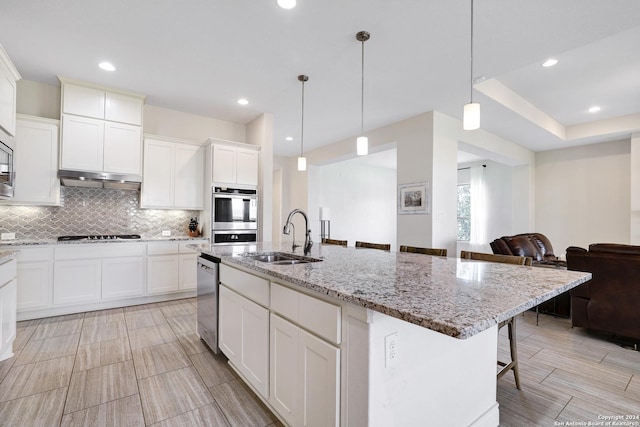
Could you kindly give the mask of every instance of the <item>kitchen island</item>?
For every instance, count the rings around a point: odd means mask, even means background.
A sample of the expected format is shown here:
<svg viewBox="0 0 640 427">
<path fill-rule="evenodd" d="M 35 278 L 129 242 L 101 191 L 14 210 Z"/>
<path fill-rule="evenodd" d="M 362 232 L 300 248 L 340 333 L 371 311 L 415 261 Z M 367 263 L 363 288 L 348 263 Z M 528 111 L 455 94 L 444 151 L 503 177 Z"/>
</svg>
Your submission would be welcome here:
<svg viewBox="0 0 640 427">
<path fill-rule="evenodd" d="M 202 245 L 199 250 L 221 260 L 220 346 L 232 365 L 266 403 L 290 425 L 300 425 L 316 416 L 330 415 L 318 425 L 423 426 L 433 425 L 478 426 L 496 426 L 500 420 L 496 400 L 496 372 L 498 324 L 590 279 L 591 275 L 587 273 L 529 267 L 326 245 L 316 245 L 309 256 L 322 261 L 289 265 L 279 265 L 255 260 L 246 255 L 274 251 L 291 252 L 290 245 L 277 246 L 263 245 L 221 247 Z M 225 348 L 225 327 L 229 332 L 233 316 L 225 317 L 225 294 L 251 304 L 252 312 L 267 314 L 266 363 L 268 374 L 260 373 L 261 366 L 236 355 L 233 348 Z M 320 357 L 309 357 L 317 352 L 308 346 L 302 358 L 286 356 L 291 369 L 288 376 L 277 370 L 286 369 L 281 351 L 285 331 L 298 331 L 299 337 L 315 338 L 336 352 Z M 332 365 L 330 354 L 336 355 L 336 394 L 328 393 L 334 383 L 319 380 L 331 376 L 325 368 Z M 262 329 L 251 331 L 251 340 L 241 344 L 264 342 L 265 324 L 260 324 Z M 262 279 L 266 290 L 244 292 L 255 279 Z M 317 317 L 315 312 L 329 312 L 336 306 L 339 319 Z M 336 402 L 335 411 L 312 407 L 320 395 L 324 406 Z M 322 364 L 322 375 L 313 376 L 308 372 Z M 303 385 L 312 381 L 320 391 Z M 291 398 L 295 393 L 302 394 L 300 399 Z M 242 321 L 253 316 L 238 317 Z"/>
</svg>

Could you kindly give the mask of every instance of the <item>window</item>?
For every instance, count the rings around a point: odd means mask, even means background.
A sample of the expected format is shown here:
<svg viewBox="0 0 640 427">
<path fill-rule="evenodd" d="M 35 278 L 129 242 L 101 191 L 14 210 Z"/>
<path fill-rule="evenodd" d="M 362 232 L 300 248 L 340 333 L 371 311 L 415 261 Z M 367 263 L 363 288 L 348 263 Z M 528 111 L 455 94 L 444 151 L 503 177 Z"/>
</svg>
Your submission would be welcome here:
<svg viewBox="0 0 640 427">
<path fill-rule="evenodd" d="M 470 184 L 460 184 L 457 188 L 457 239 L 463 241 L 469 241 L 471 234 L 471 197 Z"/>
</svg>

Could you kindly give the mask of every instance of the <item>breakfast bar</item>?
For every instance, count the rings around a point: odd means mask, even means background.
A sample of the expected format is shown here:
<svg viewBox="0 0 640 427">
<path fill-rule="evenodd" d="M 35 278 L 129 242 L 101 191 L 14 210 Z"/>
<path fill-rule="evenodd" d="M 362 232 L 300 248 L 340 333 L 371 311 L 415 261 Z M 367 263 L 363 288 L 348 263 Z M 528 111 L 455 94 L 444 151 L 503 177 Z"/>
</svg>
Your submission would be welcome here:
<svg viewBox="0 0 640 427">
<path fill-rule="evenodd" d="M 299 252 L 292 254 L 290 245 L 255 244 L 246 246 L 220 246 L 198 245 L 198 250 L 220 261 L 220 348 L 229 358 L 231 365 L 271 409 L 287 424 L 298 425 L 311 417 L 327 417 L 321 425 L 369 426 L 420 425 L 498 426 L 499 414 L 496 399 L 496 372 L 498 324 L 590 279 L 589 273 L 493 263 L 317 244 L 306 258 Z M 236 358 L 233 348 L 225 347 L 225 329 L 230 321 L 225 294 L 263 310 L 266 320 L 267 338 L 253 335 L 253 341 L 262 339 L 266 346 L 266 361 L 260 362 L 267 372 L 261 376 L 248 359 Z M 336 361 L 336 394 L 328 393 L 326 381 L 306 388 L 302 384 L 314 377 L 307 371 L 320 362 L 308 350 L 300 363 L 289 357 L 290 375 L 278 375 L 288 364 L 282 364 L 280 324 L 296 327 L 300 337 L 316 339 L 334 350 Z M 336 325 L 316 313 L 331 312 L 332 306 L 338 311 Z M 300 260 L 288 263 L 270 262 L 278 253 Z M 248 290 L 256 278 L 264 288 Z M 291 389 L 288 395 L 282 387 L 285 381 Z M 297 391 L 303 396 L 298 402 L 293 396 Z M 335 410 L 326 410 L 334 399 Z M 324 406 L 313 406 L 319 398 Z"/>
</svg>

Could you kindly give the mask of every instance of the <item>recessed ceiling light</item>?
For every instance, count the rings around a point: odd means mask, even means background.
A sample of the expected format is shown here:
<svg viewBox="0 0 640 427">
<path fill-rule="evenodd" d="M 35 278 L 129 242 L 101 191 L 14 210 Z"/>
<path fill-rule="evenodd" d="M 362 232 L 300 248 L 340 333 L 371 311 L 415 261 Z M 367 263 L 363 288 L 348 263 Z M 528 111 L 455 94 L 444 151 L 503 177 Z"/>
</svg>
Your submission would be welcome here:
<svg viewBox="0 0 640 427">
<path fill-rule="evenodd" d="M 249 103 L 249 101 L 248 100 L 244 98 L 241 98 L 237 100 L 237 103 L 241 105 L 248 105 Z"/>
<path fill-rule="evenodd" d="M 593 106 L 588 109 L 588 111 L 591 113 L 595 113 L 601 110 L 601 107 L 599 106 Z"/>
<path fill-rule="evenodd" d="M 546 60 L 541 64 L 544 68 L 552 67 L 558 63 L 558 60 L 554 58 L 550 58 Z"/>
<path fill-rule="evenodd" d="M 284 139 L 288 141 L 293 141 L 294 138 L 290 136 L 288 136 Z"/>
<path fill-rule="evenodd" d="M 102 62 L 98 64 L 100 68 L 106 71 L 115 71 L 115 69 L 114 65 L 109 62 Z"/>
<path fill-rule="evenodd" d="M 296 5 L 296 0 L 277 0 L 277 5 L 284 9 L 291 9 L 295 7 Z"/>
</svg>

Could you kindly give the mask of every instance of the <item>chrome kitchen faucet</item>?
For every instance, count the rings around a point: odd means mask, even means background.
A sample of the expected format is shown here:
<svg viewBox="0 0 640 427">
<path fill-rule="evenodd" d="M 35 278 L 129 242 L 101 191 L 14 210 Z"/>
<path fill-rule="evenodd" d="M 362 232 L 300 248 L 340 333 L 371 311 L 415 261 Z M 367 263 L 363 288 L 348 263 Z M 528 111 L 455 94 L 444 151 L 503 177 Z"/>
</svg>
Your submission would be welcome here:
<svg viewBox="0 0 640 427">
<path fill-rule="evenodd" d="M 283 233 L 289 236 L 290 232 L 290 228 L 294 227 L 292 251 L 296 251 L 294 250 L 301 245 L 296 245 L 295 240 L 295 228 L 292 223 L 291 220 L 294 214 L 299 213 L 303 216 L 305 223 L 305 233 L 304 254 L 309 255 L 313 243 L 311 239 L 311 231 L 308 226 L 308 218 L 305 212 L 299 209 L 295 209 L 290 212 L 288 216 L 285 224 L 283 228 Z"/>
</svg>

